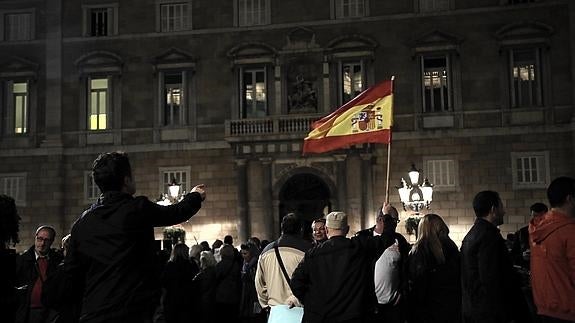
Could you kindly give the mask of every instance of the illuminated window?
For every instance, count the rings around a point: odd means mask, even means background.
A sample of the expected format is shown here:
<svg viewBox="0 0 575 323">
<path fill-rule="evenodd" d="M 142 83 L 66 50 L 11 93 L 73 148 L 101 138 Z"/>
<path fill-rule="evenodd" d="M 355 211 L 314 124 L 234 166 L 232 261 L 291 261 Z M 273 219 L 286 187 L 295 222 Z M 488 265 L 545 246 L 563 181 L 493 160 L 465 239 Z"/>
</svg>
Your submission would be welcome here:
<svg viewBox="0 0 575 323">
<path fill-rule="evenodd" d="M 514 49 L 510 51 L 510 61 L 512 80 L 510 85 L 511 93 L 511 103 L 512 107 L 517 107 L 542 106 L 542 89 L 540 80 L 541 78 L 540 50 L 537 48 L 530 49 Z"/>
<path fill-rule="evenodd" d="M 0 174 L 0 194 L 8 195 L 14 199 L 17 205 L 25 205 L 26 199 L 26 173 L 13 173 L 11 174 Z"/>
<path fill-rule="evenodd" d="M 423 107 L 423 112 L 439 112 L 451 110 L 451 90 L 452 86 L 449 77 L 450 72 L 449 57 L 448 55 L 443 55 L 439 56 L 422 56 L 421 59 L 422 70 L 421 77 L 422 77 Z"/>
<path fill-rule="evenodd" d="M 159 169 L 160 183 L 160 190 L 161 194 L 169 194 L 168 188 L 174 180 L 180 185 L 180 192 L 187 192 L 191 189 L 190 184 L 190 177 L 191 167 L 187 166 L 182 166 L 180 167 L 162 167 Z"/>
<path fill-rule="evenodd" d="M 14 127 L 13 129 L 15 134 L 23 134 L 28 132 L 28 95 L 28 85 L 25 81 L 21 83 L 12 83 L 12 103 L 14 114 Z"/>
<path fill-rule="evenodd" d="M 256 69 L 243 69 L 241 73 L 241 116 L 244 118 L 255 118 L 267 116 L 266 75 L 265 68 L 258 68 Z"/>
<path fill-rule="evenodd" d="M 168 73 L 164 74 L 164 94 L 165 98 L 164 103 L 164 125 L 179 125 L 183 124 L 184 116 L 184 111 L 182 104 L 184 92 L 183 90 L 182 73 Z"/>
<path fill-rule="evenodd" d="M 341 104 L 348 102 L 364 90 L 364 80 L 362 62 L 346 62 L 341 64 Z"/>
<path fill-rule="evenodd" d="M 513 182 L 514 188 L 546 188 L 549 182 L 549 170 L 548 151 L 542 152 L 530 152 L 512 153 L 511 156 L 512 162 Z"/>
<path fill-rule="evenodd" d="M 174 3 L 160 4 L 160 28 L 161 32 L 170 32 L 186 30 L 191 29 L 191 6 L 186 2 L 179 3 Z"/>
<path fill-rule="evenodd" d="M 238 26 L 245 26 L 262 25 L 269 24 L 270 19 L 269 18 L 269 0 L 237 0 Z"/>
<path fill-rule="evenodd" d="M 15 41 L 28 40 L 32 39 L 32 20 L 33 16 L 32 13 L 8 13 L 4 15 L 4 40 L 9 41 Z"/>
<path fill-rule="evenodd" d="M 366 4 L 366 0 L 336 0 L 335 4 L 336 8 L 336 19 L 354 18 L 361 17 L 365 16 Z"/>
<path fill-rule="evenodd" d="M 109 103 L 109 82 L 108 78 L 92 78 L 88 80 L 89 84 L 89 101 L 88 105 L 89 109 L 88 120 L 89 126 L 89 130 L 103 130 L 108 128 L 107 123 L 107 110 Z"/>
</svg>

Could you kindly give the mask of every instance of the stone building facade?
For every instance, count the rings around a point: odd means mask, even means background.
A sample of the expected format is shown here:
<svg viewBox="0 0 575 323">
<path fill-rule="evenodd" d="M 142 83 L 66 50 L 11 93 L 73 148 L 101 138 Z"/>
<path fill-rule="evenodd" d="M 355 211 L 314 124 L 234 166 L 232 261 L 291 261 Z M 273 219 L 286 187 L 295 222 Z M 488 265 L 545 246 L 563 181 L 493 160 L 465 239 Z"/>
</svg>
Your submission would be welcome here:
<svg viewBox="0 0 575 323">
<path fill-rule="evenodd" d="M 219 1 L 197 0 L 0 0 L 0 192 L 16 196 L 22 220 L 20 250 L 30 244 L 38 224 L 53 224 L 61 236 L 99 193 L 90 178 L 91 163 L 100 152 L 122 150 L 130 155 L 139 194 L 155 199 L 174 177 L 186 189 L 197 183 L 206 183 L 209 196 L 199 214 L 183 225 L 188 242 L 213 240 L 229 233 L 241 241 L 252 235 L 271 240 L 278 235 L 281 215 L 295 211 L 308 221 L 330 210 L 344 210 L 350 215 L 352 231 L 373 225 L 375 211 L 384 199 L 388 148 L 383 145 L 357 146 L 325 154 L 302 156 L 302 144 L 311 122 L 327 114 L 367 87 L 395 75 L 395 101 L 390 183 L 397 185 L 413 163 L 436 185 L 431 210 L 447 219 L 453 240 L 460 241 L 475 220 L 470 202 L 477 191 L 488 189 L 499 191 L 508 210 L 502 234 L 513 232 L 528 221 L 528 208 L 533 202 L 546 201 L 545 188 L 552 178 L 562 175 L 573 176 L 575 75 L 575 5 L 571 1 L 455 0 L 329 0 L 313 1 L 239 0 Z M 399 207 L 398 193 L 392 185 L 390 200 Z M 412 215 L 401 212 L 402 221 Z"/>
</svg>

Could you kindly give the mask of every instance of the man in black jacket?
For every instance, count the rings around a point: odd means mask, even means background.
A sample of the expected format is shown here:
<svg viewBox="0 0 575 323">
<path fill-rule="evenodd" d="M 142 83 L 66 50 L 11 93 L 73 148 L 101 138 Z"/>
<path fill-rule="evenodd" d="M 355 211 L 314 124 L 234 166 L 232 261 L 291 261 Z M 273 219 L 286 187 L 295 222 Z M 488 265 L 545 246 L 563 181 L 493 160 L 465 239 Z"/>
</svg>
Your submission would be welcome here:
<svg viewBox="0 0 575 323">
<path fill-rule="evenodd" d="M 291 280 L 291 288 L 294 294 L 305 307 L 304 316 L 302 322 L 310 323 L 321 322 L 363 322 L 367 319 L 373 303 L 374 288 L 372 271 L 366 270 L 381 253 L 393 243 L 392 234 L 386 230 L 379 236 L 346 238 L 349 228 L 346 214 L 342 212 L 332 212 L 326 216 L 326 229 L 328 240 L 306 252 L 303 260 L 295 270 Z"/>
<path fill-rule="evenodd" d="M 503 238 L 497 226 L 502 225 L 505 212 L 503 204 L 497 192 L 491 191 L 482 191 L 477 194 L 473 201 L 473 207 L 477 218 L 474 224 L 463 240 L 461 248 L 462 311 L 464 323 L 478 322 L 485 323 L 524 322 L 527 311 L 515 272 Z"/>
<path fill-rule="evenodd" d="M 65 268 L 78 285 L 83 285 L 83 298 L 81 322 L 149 322 L 158 300 L 159 292 L 159 272 L 154 260 L 154 227 L 174 225 L 187 220 L 199 210 L 205 197 L 203 185 L 196 186 L 179 203 L 168 206 L 160 206 L 141 196 L 134 198 L 135 188 L 128 156 L 119 152 L 101 154 L 93 163 L 93 177 L 102 194 L 97 203 L 83 213 L 72 227 L 70 247 L 65 260 Z"/>
<path fill-rule="evenodd" d="M 390 246 L 377 258 L 369 269 L 373 274 L 375 286 L 375 297 L 377 301 L 376 310 L 374 314 L 374 321 L 379 321 L 391 323 L 400 323 L 404 320 L 407 294 L 408 289 L 407 264 L 408 255 L 411 248 L 405 237 L 396 231 L 397 224 L 399 223 L 399 215 L 397 209 L 392 206 L 387 206 L 388 211 L 384 215 L 383 208 L 379 209 L 376 219 L 376 224 L 371 228 L 357 232 L 356 235 L 366 237 L 375 236 L 379 236 L 384 230 L 393 233 L 394 243 Z"/>
<path fill-rule="evenodd" d="M 42 290 L 45 280 L 51 273 L 55 272 L 58 265 L 61 262 L 62 256 L 54 250 L 51 246 L 55 238 L 56 233 L 53 227 L 44 225 L 39 227 L 36 231 L 35 238 L 35 243 L 17 259 L 17 265 L 16 272 L 17 276 L 16 283 L 20 294 L 18 308 L 16 315 L 16 322 L 23 323 L 49 322 L 54 317 L 55 313 L 45 307 L 41 300 Z"/>
</svg>

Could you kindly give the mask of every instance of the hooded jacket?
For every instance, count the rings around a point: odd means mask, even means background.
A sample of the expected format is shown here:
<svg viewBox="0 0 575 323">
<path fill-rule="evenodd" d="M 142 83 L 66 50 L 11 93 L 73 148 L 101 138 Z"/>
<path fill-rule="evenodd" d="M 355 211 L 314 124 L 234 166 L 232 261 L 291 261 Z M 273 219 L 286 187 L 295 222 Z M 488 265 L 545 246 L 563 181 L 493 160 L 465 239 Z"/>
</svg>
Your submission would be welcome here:
<svg viewBox="0 0 575 323">
<path fill-rule="evenodd" d="M 553 209 L 541 217 L 536 217 L 531 220 L 529 227 L 531 246 L 531 273 L 534 301 L 537 307 L 538 314 L 570 321 L 575 321 L 575 219 Z"/>
</svg>

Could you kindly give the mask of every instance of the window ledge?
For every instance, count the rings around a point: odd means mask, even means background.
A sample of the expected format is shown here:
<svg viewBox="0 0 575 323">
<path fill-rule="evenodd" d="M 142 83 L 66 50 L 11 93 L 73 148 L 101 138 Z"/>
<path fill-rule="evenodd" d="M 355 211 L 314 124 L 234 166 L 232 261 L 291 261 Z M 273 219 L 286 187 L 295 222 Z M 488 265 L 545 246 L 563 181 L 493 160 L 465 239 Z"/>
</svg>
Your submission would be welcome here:
<svg viewBox="0 0 575 323">
<path fill-rule="evenodd" d="M 99 133 L 95 132 L 91 132 L 86 134 L 86 142 L 88 145 L 109 144 L 114 144 L 114 134 L 109 132 L 105 132 Z"/>
<path fill-rule="evenodd" d="M 449 111 L 450 115 L 422 115 L 422 124 L 424 129 L 448 128 L 455 128 L 455 117 Z"/>
</svg>

